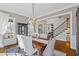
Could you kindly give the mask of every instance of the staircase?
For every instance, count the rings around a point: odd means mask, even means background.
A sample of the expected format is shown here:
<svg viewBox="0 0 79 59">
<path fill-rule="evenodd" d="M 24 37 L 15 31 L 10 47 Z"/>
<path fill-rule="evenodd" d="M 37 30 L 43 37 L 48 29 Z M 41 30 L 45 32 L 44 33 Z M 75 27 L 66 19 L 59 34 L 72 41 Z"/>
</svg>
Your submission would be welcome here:
<svg viewBox="0 0 79 59">
<path fill-rule="evenodd" d="M 54 30 L 54 35 L 53 33 L 54 37 L 55 37 L 59 35 L 64 32 L 66 32 L 69 28 L 69 22 L 70 21 L 66 20 L 61 24 Z"/>
<path fill-rule="evenodd" d="M 53 35 L 54 35 L 54 37 L 56 37 L 59 36 L 62 37 L 65 34 L 65 38 L 66 40 L 65 41 L 62 41 L 62 40 L 58 40 L 58 43 L 56 43 L 57 44 L 57 46 L 55 46 L 57 50 L 62 51 L 63 52 L 64 51 L 64 53 L 66 53 L 67 56 L 73 56 L 76 55 L 76 51 L 70 48 L 70 22 L 69 19 L 65 20 L 62 24 L 59 25 L 58 27 L 54 30 L 54 32 L 53 32 L 54 34 Z M 65 33 L 63 34 L 63 33 Z M 61 36 L 61 35 L 63 35 Z M 63 44 L 61 45 L 61 44 Z M 61 43 L 60 43 L 61 42 Z M 62 46 L 63 45 L 63 46 Z"/>
<path fill-rule="evenodd" d="M 54 37 L 60 36 L 61 37 L 66 37 L 62 39 L 67 39 L 65 40 L 67 43 L 68 48 L 70 45 L 70 22 L 68 17 L 67 19 L 54 30 L 54 35 L 53 33 Z"/>
</svg>

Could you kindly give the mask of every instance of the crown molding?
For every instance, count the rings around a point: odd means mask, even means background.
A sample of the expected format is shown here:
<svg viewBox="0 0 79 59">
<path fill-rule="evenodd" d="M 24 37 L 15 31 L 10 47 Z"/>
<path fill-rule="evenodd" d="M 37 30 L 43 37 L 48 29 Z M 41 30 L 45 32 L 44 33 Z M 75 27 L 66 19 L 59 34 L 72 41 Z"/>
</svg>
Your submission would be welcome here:
<svg viewBox="0 0 79 59">
<path fill-rule="evenodd" d="M 54 18 L 65 15 L 67 15 L 71 14 L 71 11 L 67 12 L 55 15 L 48 17 L 44 18 L 40 20 L 36 20 L 38 21 L 41 21 Z"/>
<path fill-rule="evenodd" d="M 59 14 L 57 13 L 62 11 L 66 10 L 64 11 L 69 10 L 70 11 L 71 10 L 75 7 L 78 7 L 79 6 L 78 2 L 77 4 L 72 5 L 61 8 L 54 11 L 52 11 L 50 12 L 37 17 L 37 20 L 41 19 L 45 19 L 52 16 L 56 13 Z M 62 14 L 62 13 L 61 12 L 61 14 Z"/>
</svg>

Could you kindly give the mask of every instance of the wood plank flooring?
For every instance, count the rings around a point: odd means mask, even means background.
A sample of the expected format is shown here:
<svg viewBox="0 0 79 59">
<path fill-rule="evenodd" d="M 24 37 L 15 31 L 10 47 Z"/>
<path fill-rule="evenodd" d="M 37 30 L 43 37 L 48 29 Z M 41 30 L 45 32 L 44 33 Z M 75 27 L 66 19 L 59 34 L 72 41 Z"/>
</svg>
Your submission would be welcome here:
<svg viewBox="0 0 79 59">
<path fill-rule="evenodd" d="M 76 50 L 70 48 L 70 42 L 63 41 L 57 40 L 56 39 L 55 47 L 54 48 L 59 51 L 66 53 L 67 56 L 76 56 L 77 55 Z"/>
<path fill-rule="evenodd" d="M 12 44 L 14 45 L 10 45 L 3 47 L 5 48 L 0 48 L 0 56 L 5 56 L 6 53 L 5 52 L 6 50 L 4 49 L 9 48 L 14 48 L 18 45 L 16 44 Z"/>
</svg>

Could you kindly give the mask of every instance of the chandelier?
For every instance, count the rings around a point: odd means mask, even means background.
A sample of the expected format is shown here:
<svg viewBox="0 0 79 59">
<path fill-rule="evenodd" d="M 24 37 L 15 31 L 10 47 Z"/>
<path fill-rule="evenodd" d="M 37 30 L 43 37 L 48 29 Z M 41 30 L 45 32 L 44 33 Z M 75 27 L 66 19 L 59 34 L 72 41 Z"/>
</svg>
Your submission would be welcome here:
<svg viewBox="0 0 79 59">
<path fill-rule="evenodd" d="M 28 19 L 28 22 L 29 20 L 34 27 L 36 23 L 36 18 L 34 12 L 34 7 L 35 9 L 34 4 L 33 2 L 32 5 L 32 17 L 31 15 Z"/>
<path fill-rule="evenodd" d="M 35 30 L 36 18 L 34 13 L 34 9 L 35 7 L 33 2 L 32 4 L 32 16 L 29 16 L 28 19 L 28 23 L 33 25 L 34 30 L 35 32 Z"/>
</svg>

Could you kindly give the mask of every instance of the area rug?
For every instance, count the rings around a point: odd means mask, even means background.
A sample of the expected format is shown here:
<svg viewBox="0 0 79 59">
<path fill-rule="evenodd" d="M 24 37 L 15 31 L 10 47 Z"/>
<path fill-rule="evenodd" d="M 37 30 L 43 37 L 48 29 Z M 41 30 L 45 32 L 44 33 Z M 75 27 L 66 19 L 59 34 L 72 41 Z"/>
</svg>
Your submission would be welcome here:
<svg viewBox="0 0 79 59">
<path fill-rule="evenodd" d="M 18 48 L 20 47 L 15 47 L 17 48 L 6 48 L 6 56 L 29 56 L 25 54 L 27 54 L 27 53 L 23 51 L 25 50 Z M 37 52 L 32 55 L 33 56 L 37 56 Z"/>
<path fill-rule="evenodd" d="M 23 51 L 20 49 L 18 48 L 20 47 L 15 47 L 17 48 L 6 48 L 6 56 L 25 56 Z"/>
</svg>

